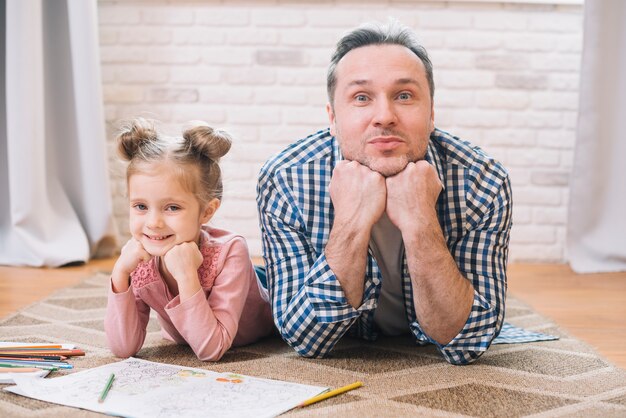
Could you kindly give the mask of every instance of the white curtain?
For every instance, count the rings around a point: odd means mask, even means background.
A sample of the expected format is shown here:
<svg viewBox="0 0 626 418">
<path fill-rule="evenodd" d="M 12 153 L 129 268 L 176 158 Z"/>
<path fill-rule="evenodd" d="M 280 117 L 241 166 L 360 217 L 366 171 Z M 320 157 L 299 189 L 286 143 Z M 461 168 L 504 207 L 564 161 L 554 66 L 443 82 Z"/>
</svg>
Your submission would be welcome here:
<svg viewBox="0 0 626 418">
<path fill-rule="evenodd" d="M 568 226 L 568 246 L 569 260 L 573 270 L 582 273 L 618 271 L 626 271 L 626 0 L 585 0 L 584 13 L 584 42 L 581 72 L 579 122 L 575 158 L 571 180 Z"/>
<path fill-rule="evenodd" d="M 0 265 L 60 266 L 68 263 L 86 261 L 91 257 L 110 255 L 115 249 L 115 234 L 107 167 L 104 119 L 99 62 L 97 10 L 97 0 L 0 0 L 2 7 L 2 61 L 0 65 L 0 234 Z"/>
</svg>

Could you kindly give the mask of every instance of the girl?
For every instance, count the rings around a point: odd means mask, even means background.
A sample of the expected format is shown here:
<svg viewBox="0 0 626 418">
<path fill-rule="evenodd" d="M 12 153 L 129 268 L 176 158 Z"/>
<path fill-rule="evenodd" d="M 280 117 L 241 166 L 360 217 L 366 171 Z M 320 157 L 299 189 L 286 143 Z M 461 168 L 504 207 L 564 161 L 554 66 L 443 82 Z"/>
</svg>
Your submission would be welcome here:
<svg viewBox="0 0 626 418">
<path fill-rule="evenodd" d="M 127 178 L 130 212 L 129 223 L 132 237 L 125 245 L 113 269 L 105 320 L 105 330 L 110 349 L 118 357 L 132 356 L 143 346 L 151 307 L 157 312 L 164 337 L 180 344 L 188 343 L 199 359 L 205 361 L 218 361 L 230 347 L 251 343 L 272 332 L 273 324 L 269 305 L 262 296 L 245 241 L 242 237 L 225 230 L 204 226 L 219 208 L 222 195 L 221 171 L 217 161 L 230 150 L 231 140 L 227 133 L 201 125 L 186 130 L 181 138 L 169 138 L 157 133 L 147 121 L 139 118 L 117 137 L 118 151 L 128 161 Z"/>
</svg>

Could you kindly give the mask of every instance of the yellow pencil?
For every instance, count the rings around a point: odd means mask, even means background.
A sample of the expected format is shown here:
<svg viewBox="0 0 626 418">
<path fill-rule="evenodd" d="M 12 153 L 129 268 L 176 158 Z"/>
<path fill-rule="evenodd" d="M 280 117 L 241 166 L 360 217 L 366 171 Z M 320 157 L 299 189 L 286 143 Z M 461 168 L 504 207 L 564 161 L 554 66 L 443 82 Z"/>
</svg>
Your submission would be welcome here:
<svg viewBox="0 0 626 418">
<path fill-rule="evenodd" d="M 302 407 L 307 406 L 312 404 L 329 398 L 346 392 L 360 387 L 364 384 L 360 381 L 355 382 L 349 385 L 326 392 L 309 399 L 305 401 L 298 406 Z"/>
</svg>

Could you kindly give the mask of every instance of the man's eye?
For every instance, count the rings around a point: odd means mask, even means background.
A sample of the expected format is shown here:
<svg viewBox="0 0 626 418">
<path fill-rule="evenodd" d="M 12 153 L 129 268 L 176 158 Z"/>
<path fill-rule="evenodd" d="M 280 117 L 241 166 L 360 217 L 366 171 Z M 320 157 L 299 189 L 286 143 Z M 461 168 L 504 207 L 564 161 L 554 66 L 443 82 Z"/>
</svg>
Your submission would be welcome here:
<svg viewBox="0 0 626 418">
<path fill-rule="evenodd" d="M 368 99 L 366 95 L 361 95 L 363 94 L 355 96 L 355 100 L 358 102 L 366 102 Z"/>
<path fill-rule="evenodd" d="M 408 93 L 402 93 L 398 95 L 398 98 L 401 100 L 409 100 L 411 97 L 412 96 Z"/>
</svg>

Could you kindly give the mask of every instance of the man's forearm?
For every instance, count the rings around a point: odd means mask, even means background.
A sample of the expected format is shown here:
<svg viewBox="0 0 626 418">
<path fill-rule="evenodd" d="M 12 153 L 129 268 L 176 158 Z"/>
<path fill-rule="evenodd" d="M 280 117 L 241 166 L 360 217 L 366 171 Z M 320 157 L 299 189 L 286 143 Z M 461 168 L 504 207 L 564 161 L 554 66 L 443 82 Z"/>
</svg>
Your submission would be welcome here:
<svg viewBox="0 0 626 418">
<path fill-rule="evenodd" d="M 370 229 L 364 227 L 360 227 L 351 221 L 334 223 L 330 233 L 328 242 L 325 248 L 325 255 L 329 266 L 335 275 L 341 285 L 349 304 L 356 309 L 361 305 L 363 298 L 367 253 L 370 236 Z"/>
<path fill-rule="evenodd" d="M 403 238 L 406 251 L 407 261 L 412 282 L 415 311 L 418 321 L 424 332 L 440 344 L 444 345 L 448 343 L 461 331 L 469 316 L 473 302 L 474 289 L 469 281 L 463 277 L 448 249 L 436 216 L 425 220 L 418 221 L 410 231 L 403 231 Z"/>
</svg>

